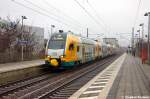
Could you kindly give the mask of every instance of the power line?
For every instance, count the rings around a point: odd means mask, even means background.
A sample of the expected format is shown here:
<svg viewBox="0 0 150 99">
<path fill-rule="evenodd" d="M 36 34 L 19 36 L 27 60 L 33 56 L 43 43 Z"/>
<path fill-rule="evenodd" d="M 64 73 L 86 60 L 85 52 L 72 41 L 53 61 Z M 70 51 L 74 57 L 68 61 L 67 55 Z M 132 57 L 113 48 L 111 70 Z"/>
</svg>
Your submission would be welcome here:
<svg viewBox="0 0 150 99">
<path fill-rule="evenodd" d="M 42 1 L 47 5 L 49 6 L 47 7 L 52 7 L 54 9 L 58 12 L 64 14 L 62 15 L 66 16 L 76 22 L 78 26 L 82 27 L 81 23 L 79 22 L 75 19 L 63 12 L 57 8 L 55 7 L 45 0 Z M 86 29 L 87 27 L 86 26 L 82 26 Z M 92 30 L 93 31 L 91 28 L 90 31 Z"/>
<path fill-rule="evenodd" d="M 45 11 L 43 12 L 52 13 L 48 11 L 46 9 L 42 8 L 39 6 L 33 3 L 28 0 L 23 0 L 30 4 L 40 9 L 41 10 Z M 57 9 L 57 11 L 59 11 L 56 7 L 55 10 Z M 54 16 L 58 18 L 55 14 Z M 68 26 L 71 26 L 67 24 L 65 24 Z M 73 24 L 75 23 L 70 22 Z M 79 26 L 79 24 L 78 27 L 81 27 Z M 77 26 L 76 24 L 75 27 L 76 26 Z M 47 3 L 48 3 L 48 2 L 47 1 Z M 52 15 L 53 15 L 54 14 L 52 14 Z M 63 23 L 64 23 L 64 22 L 63 21 Z M 77 28 L 77 27 L 76 27 L 76 28 Z"/>
<path fill-rule="evenodd" d="M 13 2 L 21 6 L 31 10 L 39 14 L 47 17 L 59 23 L 61 23 L 67 26 L 71 27 L 73 27 L 68 24 L 66 24 L 66 23 L 59 20 L 51 16 L 40 11 L 32 8 L 32 7 L 27 6 L 21 3 L 14 0 L 12 0 Z M 75 27 L 74 26 L 74 28 L 75 28 Z"/>
<path fill-rule="evenodd" d="M 51 7 L 57 11 L 59 13 L 61 13 L 65 16 L 71 19 L 76 22 L 78 26 L 82 27 L 82 25 L 81 24 L 81 23 L 72 17 L 63 12 L 49 3 L 49 2 L 46 1 L 48 0 L 42 0 L 44 3 L 45 4 L 49 7 Z M 84 26 L 83 27 L 84 28 L 86 29 L 88 27 Z M 93 31 L 91 28 L 90 31 L 92 30 Z"/>
<path fill-rule="evenodd" d="M 98 21 L 87 11 L 85 7 L 84 7 L 76 0 L 74 0 L 86 13 L 90 18 L 94 20 L 94 22 L 101 26 L 103 26 L 98 22 L 100 21 Z M 103 29 L 106 31 L 107 31 L 104 27 Z"/>
<path fill-rule="evenodd" d="M 19 5 L 31 10 L 39 14 L 50 18 L 58 22 L 60 22 L 60 21 L 44 13 L 40 12 L 40 11 L 27 6 L 21 3 L 14 0 L 12 0 L 13 2 Z"/>
<path fill-rule="evenodd" d="M 87 3 L 89 6 L 94 12 L 97 17 L 97 19 L 98 17 L 107 29 L 107 26 L 103 20 L 99 15 L 92 5 L 88 2 L 88 0 L 87 1 Z"/>
<path fill-rule="evenodd" d="M 48 18 L 53 20 L 59 23 L 61 23 L 67 26 L 72 27 L 74 26 L 72 26 L 71 25 L 64 23 L 66 22 L 63 22 L 57 19 L 56 18 L 49 15 L 45 13 L 31 7 L 27 6 L 26 5 L 16 1 L 17 0 L 12 0 L 13 2 L 21 6 L 30 10 L 32 10 L 32 11 L 44 16 L 48 17 Z M 78 29 L 74 27 L 76 29 L 74 30 L 78 30 L 81 31 L 78 27 Z M 37 8 L 38 8 L 38 7 L 37 6 Z"/>
<path fill-rule="evenodd" d="M 65 16 L 76 22 L 81 28 L 82 26 L 80 22 L 79 22 L 75 19 L 65 13 L 53 6 L 48 2 L 46 0 L 42 0 L 44 3 L 45 4 L 49 7 L 50 7 L 56 10 L 56 11 L 61 13 Z"/>
<path fill-rule="evenodd" d="M 139 13 L 142 0 L 139 0 L 139 2 L 136 13 L 134 24 L 134 28 L 135 27 L 138 16 Z"/>
<path fill-rule="evenodd" d="M 80 27 L 82 27 L 82 26 L 81 23 L 72 17 L 63 12 L 49 3 L 49 2 L 46 1 L 48 0 L 42 0 L 44 3 L 45 4 L 49 7 L 51 7 L 57 11 L 59 13 L 61 13 L 65 16 L 71 19 L 76 22 L 76 24 Z M 84 28 L 86 29 L 88 27 L 84 26 L 83 27 Z M 91 28 L 90 31 L 92 30 L 93 31 Z"/>
<path fill-rule="evenodd" d="M 48 13 L 52 13 L 43 8 L 33 3 L 28 0 L 23 0 L 30 4 L 40 9 L 41 10 L 42 10 Z M 59 17 L 55 15 L 53 14 L 55 13 L 50 14 L 58 18 L 59 20 Z M 65 24 L 68 25 L 70 24 Z M 63 21 L 63 23 L 64 23 L 64 22 Z"/>
</svg>

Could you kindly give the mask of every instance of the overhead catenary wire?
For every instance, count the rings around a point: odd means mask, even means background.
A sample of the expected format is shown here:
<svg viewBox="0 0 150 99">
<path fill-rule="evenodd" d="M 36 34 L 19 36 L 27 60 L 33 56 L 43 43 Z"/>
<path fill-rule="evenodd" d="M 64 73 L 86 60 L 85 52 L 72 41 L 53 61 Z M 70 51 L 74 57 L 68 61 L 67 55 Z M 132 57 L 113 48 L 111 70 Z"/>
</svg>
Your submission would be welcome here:
<svg viewBox="0 0 150 99">
<path fill-rule="evenodd" d="M 41 15 L 49 18 L 50 19 L 62 24 L 63 25 L 68 26 L 72 28 L 71 30 L 73 29 L 74 30 L 82 31 L 78 28 L 76 27 L 73 28 L 74 27 L 70 25 L 65 22 L 64 22 L 60 20 L 55 17 L 52 16 L 48 14 L 43 12 L 43 11 L 36 9 L 30 6 L 28 6 L 15 0 L 11 0 L 18 5 L 28 9 Z M 90 31 L 93 31 L 91 28 Z M 38 8 L 37 6 L 36 8 Z M 31 4 L 30 3 L 30 5 L 31 5 Z M 70 29 L 69 28 L 69 30 L 70 30 Z M 83 29 L 82 28 L 82 30 L 83 30 Z M 79 31 L 79 33 L 80 33 L 80 32 Z"/>
<path fill-rule="evenodd" d="M 95 9 L 92 5 L 91 2 L 90 4 L 88 0 L 87 1 L 87 3 L 91 9 L 92 9 L 95 14 L 95 17 L 96 15 L 100 22 L 101 21 L 102 22 L 107 33 L 109 33 L 110 29 L 110 27 L 108 30 L 108 27 L 103 20 L 99 15 Z M 105 34 L 106 36 L 106 33 Z"/>
<path fill-rule="evenodd" d="M 72 22 L 80 27 L 84 28 L 84 29 L 88 28 L 84 25 L 83 27 L 82 25 L 79 21 L 74 18 L 63 12 L 59 9 L 55 7 L 48 2 L 46 1 L 48 0 L 42 0 L 44 4 L 45 4 L 50 8 L 52 8 L 59 13 L 60 13 L 66 17 L 72 20 L 73 21 L 69 21 Z"/>
<path fill-rule="evenodd" d="M 50 19 L 62 24 L 63 25 L 68 26 L 73 28 L 73 26 L 70 25 L 64 22 L 63 22 L 60 20 L 45 13 L 31 7 L 27 6 L 26 5 L 16 1 L 17 0 L 12 0 L 13 2 L 23 7 L 33 11 L 39 14 L 49 18 Z M 76 30 L 78 30 L 77 27 Z M 75 28 L 76 27 L 74 27 L 74 28 Z"/>
<path fill-rule="evenodd" d="M 77 0 L 73 0 L 81 7 L 79 8 L 82 8 L 87 15 L 97 24 L 101 26 L 102 26 L 103 30 L 106 31 L 108 31 L 100 24 L 102 23 L 98 23 L 100 22 L 96 20 L 95 17 L 90 14 L 90 11 L 89 13 L 87 9 L 86 11 L 86 8 L 80 4 Z"/>
<path fill-rule="evenodd" d="M 14 0 L 12 0 L 13 2 L 21 6 L 31 10 L 39 14 L 47 17 L 53 19 L 51 20 L 56 20 L 54 21 L 61 22 L 59 20 L 55 19 L 55 18 L 48 15 L 44 13 L 39 11 L 39 10 L 34 9 L 31 7 L 29 7 L 21 3 Z"/>
<path fill-rule="evenodd" d="M 92 5 L 91 2 L 90 4 L 88 0 L 87 1 L 87 3 L 89 6 L 93 11 L 97 17 L 104 25 L 107 30 L 107 26 L 103 19 L 101 18 L 95 9 Z"/>
<path fill-rule="evenodd" d="M 30 4 L 34 6 L 47 13 L 51 13 L 51 15 L 54 15 L 52 16 L 59 18 L 57 19 L 61 19 L 53 13 L 49 11 L 48 10 L 41 7 L 28 0 L 23 0 Z M 68 24 L 67 24 L 68 26 L 70 25 Z M 64 21 L 63 23 L 65 23 Z M 73 24 L 73 23 L 72 22 L 72 24 Z M 80 27 L 80 26 L 79 25 L 79 27 Z"/>
<path fill-rule="evenodd" d="M 56 10 L 58 13 L 62 13 L 65 16 L 74 21 L 78 26 L 83 27 L 85 29 L 87 28 L 85 25 L 82 26 L 82 24 L 77 20 L 76 19 L 61 11 L 62 11 L 55 7 L 51 4 L 49 2 L 47 2 L 47 0 L 42 0 L 44 4 L 46 4 L 48 7 L 52 7 L 53 9 Z M 93 29 L 88 29 L 93 32 Z M 89 27 L 88 27 L 89 28 Z"/>
<path fill-rule="evenodd" d="M 133 27 L 135 27 L 138 17 L 138 16 L 140 9 L 142 0 L 139 0 L 139 1 L 136 13 L 134 22 Z"/>
<path fill-rule="evenodd" d="M 46 1 L 48 0 L 42 0 L 44 4 L 48 5 L 47 6 L 52 8 L 59 13 L 63 14 L 64 16 L 74 21 L 78 26 L 82 27 L 81 23 L 79 22 L 74 18 L 63 12 L 59 9 L 55 7 L 48 2 Z"/>
</svg>

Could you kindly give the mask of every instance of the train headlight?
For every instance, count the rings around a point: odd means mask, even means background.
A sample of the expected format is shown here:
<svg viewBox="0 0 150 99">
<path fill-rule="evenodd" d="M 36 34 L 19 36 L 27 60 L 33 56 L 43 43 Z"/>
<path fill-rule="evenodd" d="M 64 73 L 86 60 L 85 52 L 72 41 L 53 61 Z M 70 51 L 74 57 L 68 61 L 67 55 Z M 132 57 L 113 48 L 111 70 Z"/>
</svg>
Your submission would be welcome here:
<svg viewBox="0 0 150 99">
<path fill-rule="evenodd" d="M 60 58 L 64 58 L 63 54 L 62 56 L 61 54 Z"/>
<path fill-rule="evenodd" d="M 66 55 L 61 55 L 60 58 L 64 58 L 65 56 Z"/>
<path fill-rule="evenodd" d="M 51 56 L 47 56 L 47 58 L 51 58 Z"/>
</svg>

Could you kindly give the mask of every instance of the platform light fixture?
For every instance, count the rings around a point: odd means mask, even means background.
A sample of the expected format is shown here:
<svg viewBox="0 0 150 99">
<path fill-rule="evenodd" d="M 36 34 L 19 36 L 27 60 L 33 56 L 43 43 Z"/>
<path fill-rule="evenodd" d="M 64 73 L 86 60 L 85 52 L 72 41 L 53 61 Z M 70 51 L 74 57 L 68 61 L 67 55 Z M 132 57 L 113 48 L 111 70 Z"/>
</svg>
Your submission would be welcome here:
<svg viewBox="0 0 150 99">
<path fill-rule="evenodd" d="M 142 23 L 138 25 L 142 27 L 141 34 L 142 32 L 141 43 L 141 52 L 143 50 L 143 46 L 144 34 L 144 23 Z"/>
</svg>

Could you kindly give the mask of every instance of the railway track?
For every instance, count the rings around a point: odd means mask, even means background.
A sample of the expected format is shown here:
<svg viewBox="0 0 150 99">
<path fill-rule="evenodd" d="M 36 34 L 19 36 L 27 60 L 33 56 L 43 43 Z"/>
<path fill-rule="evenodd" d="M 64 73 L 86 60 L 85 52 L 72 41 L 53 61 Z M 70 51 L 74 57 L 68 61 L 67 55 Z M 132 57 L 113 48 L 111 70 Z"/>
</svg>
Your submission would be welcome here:
<svg viewBox="0 0 150 99">
<path fill-rule="evenodd" d="M 49 79 L 49 77 L 53 76 L 49 74 L 43 74 L 36 77 L 33 77 L 29 79 L 26 79 L 14 82 L 6 84 L 7 85 L 1 85 L 0 88 L 0 96 L 3 96 L 13 92 L 14 91 L 16 91 L 24 87 L 29 86 L 33 84 L 35 84 L 41 82 L 46 79 Z"/>
<path fill-rule="evenodd" d="M 59 74 L 49 75 L 45 75 L 31 79 L 26 81 L 22 81 L 17 83 L 14 83 L 11 85 L 3 87 L 2 85 L 0 88 L 0 98 L 7 99 L 17 99 L 15 98 L 24 99 L 41 98 L 41 99 L 50 98 L 54 98 L 58 99 L 63 98 L 63 99 L 68 97 L 72 94 L 82 86 L 88 81 L 92 78 L 99 72 L 103 70 L 106 66 L 116 59 L 119 55 L 114 56 L 116 57 L 112 56 L 110 57 L 101 61 L 98 61 L 95 63 L 85 67 L 83 66 L 79 69 L 76 68 L 75 70 L 66 71 Z"/>
<path fill-rule="evenodd" d="M 103 70 L 119 56 L 114 56 L 116 57 L 111 57 L 111 58 L 100 63 L 98 63 L 94 66 L 96 67 L 90 68 L 89 69 L 84 71 L 84 72 L 77 76 L 73 77 L 70 80 L 66 81 L 60 85 L 56 85 L 58 86 L 54 88 L 56 89 L 54 89 L 50 91 L 50 90 L 46 93 L 36 98 L 43 99 L 67 99 L 75 92 L 80 88 L 86 83 L 90 80 L 100 72 Z"/>
</svg>

